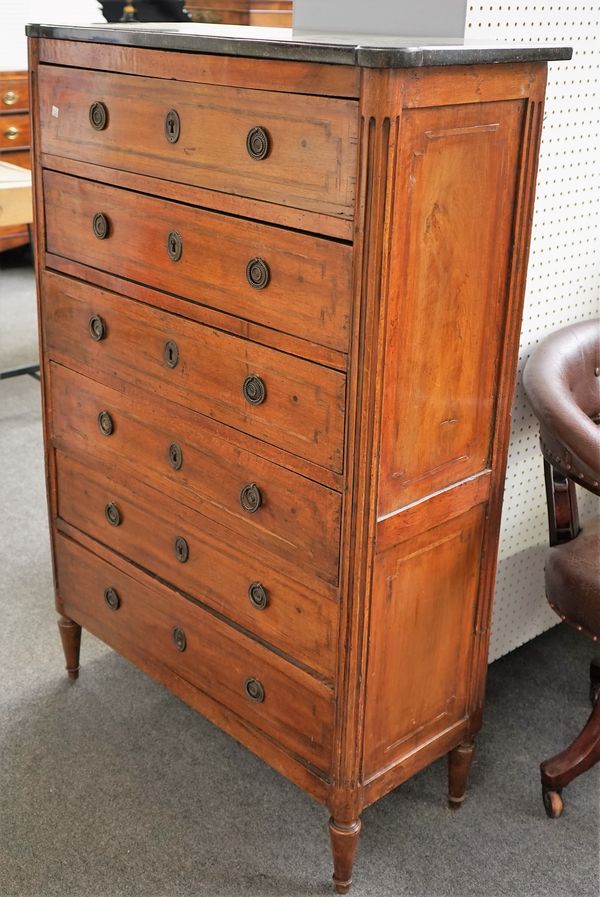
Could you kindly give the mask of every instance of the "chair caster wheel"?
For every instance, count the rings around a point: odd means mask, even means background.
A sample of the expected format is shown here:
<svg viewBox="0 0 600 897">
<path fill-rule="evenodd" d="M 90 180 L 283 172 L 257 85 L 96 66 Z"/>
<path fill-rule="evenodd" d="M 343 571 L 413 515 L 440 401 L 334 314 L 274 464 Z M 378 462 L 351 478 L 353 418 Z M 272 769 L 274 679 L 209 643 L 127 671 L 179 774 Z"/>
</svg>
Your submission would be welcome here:
<svg viewBox="0 0 600 897">
<path fill-rule="evenodd" d="M 562 815 L 564 807 L 564 803 L 559 791 L 555 791 L 543 788 L 543 800 L 546 813 L 549 818 L 558 818 Z"/>
</svg>

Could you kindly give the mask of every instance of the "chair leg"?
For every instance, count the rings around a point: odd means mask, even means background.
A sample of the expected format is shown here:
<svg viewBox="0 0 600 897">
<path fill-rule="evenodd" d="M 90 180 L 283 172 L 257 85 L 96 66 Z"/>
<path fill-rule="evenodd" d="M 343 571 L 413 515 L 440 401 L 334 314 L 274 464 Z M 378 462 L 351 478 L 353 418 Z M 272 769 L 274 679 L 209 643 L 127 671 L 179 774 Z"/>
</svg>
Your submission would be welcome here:
<svg viewBox="0 0 600 897">
<path fill-rule="evenodd" d="M 558 818 L 563 810 L 562 789 L 577 777 L 589 769 L 600 760 L 600 701 L 596 701 L 591 714 L 584 728 L 569 747 L 555 756 L 545 761 L 541 765 L 542 794 L 547 815 L 553 818 Z"/>
<path fill-rule="evenodd" d="M 593 707 L 600 696 L 600 658 L 594 658 L 590 663 L 590 701 Z"/>
</svg>

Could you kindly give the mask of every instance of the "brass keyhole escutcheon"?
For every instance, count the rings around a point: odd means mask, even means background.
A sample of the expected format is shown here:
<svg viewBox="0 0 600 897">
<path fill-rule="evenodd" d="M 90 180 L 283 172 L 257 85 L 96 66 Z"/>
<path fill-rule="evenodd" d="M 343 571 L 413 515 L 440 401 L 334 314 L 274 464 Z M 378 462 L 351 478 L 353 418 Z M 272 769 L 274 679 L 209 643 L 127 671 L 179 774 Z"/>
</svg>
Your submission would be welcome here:
<svg viewBox="0 0 600 897">
<path fill-rule="evenodd" d="M 108 111 L 106 106 L 100 101 L 92 103 L 89 110 L 89 120 L 91 125 L 94 129 L 99 131 L 104 129 L 106 127 L 108 120 Z"/>
<path fill-rule="evenodd" d="M 179 351 L 176 342 L 172 340 L 167 340 L 164 346 L 163 354 L 164 362 L 167 367 L 172 369 L 177 366 L 179 359 Z"/>
<path fill-rule="evenodd" d="M 268 133 L 264 127 L 258 126 L 251 129 L 248 133 L 246 141 L 246 147 L 249 154 L 254 160 L 259 161 L 265 159 L 269 153 L 270 149 L 270 141 Z"/>
<path fill-rule="evenodd" d="M 106 604 L 111 610 L 115 611 L 119 609 L 121 603 L 120 598 L 116 590 L 112 587 L 109 587 L 104 590 L 104 600 Z"/>
<path fill-rule="evenodd" d="M 170 231 L 167 237 L 167 252 L 170 259 L 174 261 L 179 261 L 182 255 L 182 237 L 178 232 Z"/>
<path fill-rule="evenodd" d="M 104 339 L 106 335 L 106 327 L 102 318 L 98 315 L 92 315 L 89 320 L 88 325 L 88 331 L 91 338 L 96 341 L 100 341 Z"/>
<path fill-rule="evenodd" d="M 178 470 L 182 467 L 183 459 L 183 453 L 179 444 L 175 443 L 171 443 L 168 449 L 168 457 L 170 465 L 174 470 Z"/>
<path fill-rule="evenodd" d="M 175 550 L 176 559 L 182 564 L 187 562 L 189 558 L 189 545 L 186 539 L 182 537 L 177 537 L 174 544 Z"/>
<path fill-rule="evenodd" d="M 109 502 L 105 507 L 105 518 L 109 524 L 116 527 L 120 525 L 122 521 L 120 510 L 114 502 Z"/>
<path fill-rule="evenodd" d="M 257 581 L 250 584 L 248 588 L 248 595 L 250 602 L 255 609 L 262 610 L 266 608 L 268 604 L 268 594 L 262 583 Z"/>
<path fill-rule="evenodd" d="M 114 423 L 112 418 L 109 412 L 103 409 L 98 415 L 98 425 L 101 432 L 104 436 L 109 436 L 113 433 L 114 429 Z"/>
<path fill-rule="evenodd" d="M 93 216 L 92 226 L 94 234 L 98 239 L 103 240 L 109 235 L 109 222 L 107 217 L 103 212 L 98 212 Z"/>
<path fill-rule="evenodd" d="M 240 503 L 243 510 L 248 513 L 255 513 L 261 507 L 262 501 L 262 496 L 260 490 L 256 484 L 252 483 L 244 486 L 240 493 Z"/>
<path fill-rule="evenodd" d="M 264 382 L 261 378 L 255 375 L 250 375 L 244 381 L 242 390 L 245 398 L 248 403 L 254 405 L 260 405 L 265 401 L 266 395 L 266 390 Z"/>
<path fill-rule="evenodd" d="M 258 290 L 264 289 L 268 285 L 270 278 L 270 270 L 266 262 L 262 258 L 256 257 L 248 261 L 246 268 L 246 277 L 250 286 Z"/>
<path fill-rule="evenodd" d="M 179 140 L 180 134 L 180 117 L 176 110 L 172 109 L 167 112 L 165 119 L 165 135 L 169 143 L 175 144 Z"/>
<path fill-rule="evenodd" d="M 185 633 L 181 628 L 175 627 L 172 631 L 172 636 L 174 644 L 178 651 L 182 652 L 186 650 L 187 645 L 187 641 Z"/>
<path fill-rule="evenodd" d="M 265 698 L 265 691 L 261 682 L 257 679 L 253 677 L 245 679 L 244 686 L 244 691 L 249 699 L 257 703 L 262 703 Z"/>
</svg>

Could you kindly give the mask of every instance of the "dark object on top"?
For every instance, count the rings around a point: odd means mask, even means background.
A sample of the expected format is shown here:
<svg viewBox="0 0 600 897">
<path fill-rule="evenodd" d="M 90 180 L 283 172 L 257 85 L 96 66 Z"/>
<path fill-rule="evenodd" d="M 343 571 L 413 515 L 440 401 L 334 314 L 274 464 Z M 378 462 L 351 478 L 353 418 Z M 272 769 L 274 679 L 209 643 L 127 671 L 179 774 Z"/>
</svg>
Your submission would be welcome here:
<svg viewBox="0 0 600 897">
<path fill-rule="evenodd" d="M 134 20 L 140 22 L 188 22 L 192 20 L 185 6 L 185 0 L 131 0 L 131 4 L 135 9 Z M 100 0 L 103 15 L 108 23 L 119 23 L 123 19 L 124 7 L 128 4 L 123 0 Z"/>
<path fill-rule="evenodd" d="M 524 386 L 540 425 L 540 440 L 544 461 L 551 547 L 548 553 L 545 573 L 546 593 L 549 603 L 561 618 L 596 641 L 600 638 L 600 517 L 582 529 L 579 525 L 575 483 L 600 496 L 600 320 L 592 320 L 566 327 L 548 337 L 533 352 L 524 371 Z M 563 808 L 561 792 L 571 781 L 600 760 L 600 663 L 592 662 L 590 671 L 593 711 L 584 729 L 567 749 L 541 765 L 542 790 L 546 812 L 553 818 L 561 815 Z"/>
</svg>

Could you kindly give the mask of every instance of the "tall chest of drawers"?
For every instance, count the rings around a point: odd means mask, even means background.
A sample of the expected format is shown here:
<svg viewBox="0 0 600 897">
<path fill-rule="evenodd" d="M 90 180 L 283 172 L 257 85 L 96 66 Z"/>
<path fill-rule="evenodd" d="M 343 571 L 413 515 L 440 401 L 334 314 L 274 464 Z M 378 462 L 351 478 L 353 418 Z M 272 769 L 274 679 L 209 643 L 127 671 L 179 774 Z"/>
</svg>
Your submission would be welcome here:
<svg viewBox="0 0 600 897">
<path fill-rule="evenodd" d="M 252 30 L 226 36 L 211 28 L 81 28 L 30 26 L 39 294 L 48 485 L 59 628 L 71 679 L 78 678 L 81 627 L 101 638 L 328 807 L 336 889 L 349 890 L 362 809 L 444 754 L 449 754 L 449 804 L 462 803 L 482 707 L 501 501 L 548 59 L 568 59 L 565 49 L 369 48 L 270 38 Z"/>
</svg>

